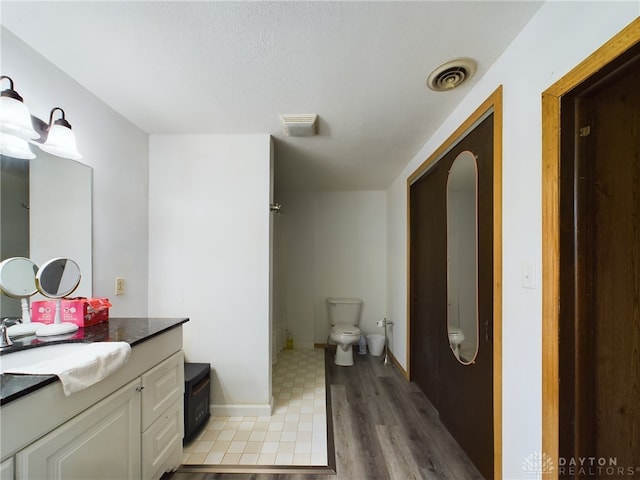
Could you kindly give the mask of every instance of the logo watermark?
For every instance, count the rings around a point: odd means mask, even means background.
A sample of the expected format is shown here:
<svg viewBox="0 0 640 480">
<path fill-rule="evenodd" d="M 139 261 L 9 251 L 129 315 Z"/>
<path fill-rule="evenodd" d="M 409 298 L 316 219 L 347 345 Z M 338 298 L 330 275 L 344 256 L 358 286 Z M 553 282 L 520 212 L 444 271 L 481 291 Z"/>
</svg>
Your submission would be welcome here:
<svg viewBox="0 0 640 480">
<path fill-rule="evenodd" d="M 527 474 L 535 474 L 539 478 L 543 474 L 549 474 L 554 472 L 556 467 L 552 458 L 544 452 L 533 452 L 524 459 L 522 469 Z"/>
<path fill-rule="evenodd" d="M 574 457 L 559 457 L 556 461 L 544 452 L 533 452 L 526 457 L 523 461 L 522 468 L 524 473 L 528 475 L 534 475 L 538 478 L 545 474 L 550 474 L 556 472 L 559 477 L 568 476 L 576 478 L 615 479 L 626 478 L 630 480 L 635 478 L 640 479 L 640 465 L 622 465 L 616 457 L 600 457 L 596 456 Z"/>
</svg>

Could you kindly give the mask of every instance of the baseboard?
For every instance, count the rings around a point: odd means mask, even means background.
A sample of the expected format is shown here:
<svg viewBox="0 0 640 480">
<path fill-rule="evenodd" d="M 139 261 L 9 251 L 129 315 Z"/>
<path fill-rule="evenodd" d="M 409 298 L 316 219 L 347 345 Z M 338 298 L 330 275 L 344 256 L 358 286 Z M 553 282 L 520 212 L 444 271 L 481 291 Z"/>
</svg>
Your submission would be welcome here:
<svg viewBox="0 0 640 480">
<path fill-rule="evenodd" d="M 389 356 L 391 360 L 394 365 L 400 372 L 406 380 L 410 381 L 407 370 L 405 370 L 397 359 L 393 354 L 393 352 L 389 351 Z"/>
<path fill-rule="evenodd" d="M 204 465 L 181 465 L 176 472 L 180 473 L 197 474 L 197 473 L 208 474 L 243 474 L 248 475 L 243 478 L 255 478 L 255 474 L 264 474 L 270 477 L 282 475 L 335 475 L 336 471 L 335 467 L 327 466 L 299 466 L 295 465 L 289 466 L 275 466 L 268 465 L 264 466 L 240 465 Z M 209 476 L 203 477 L 194 475 L 194 478 L 210 478 Z M 167 480 L 171 480 L 171 474 L 168 473 Z"/>
<path fill-rule="evenodd" d="M 212 416 L 271 416 L 273 409 L 274 401 L 272 397 L 270 403 L 266 404 L 244 405 L 236 405 L 232 404 L 220 405 L 210 405 L 210 412 Z"/>
</svg>

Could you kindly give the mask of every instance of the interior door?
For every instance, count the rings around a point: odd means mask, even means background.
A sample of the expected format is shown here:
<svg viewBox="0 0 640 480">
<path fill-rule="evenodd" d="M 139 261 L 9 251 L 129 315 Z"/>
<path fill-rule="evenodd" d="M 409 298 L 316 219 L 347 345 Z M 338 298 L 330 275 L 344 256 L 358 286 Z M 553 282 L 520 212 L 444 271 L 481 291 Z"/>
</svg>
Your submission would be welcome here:
<svg viewBox="0 0 640 480">
<path fill-rule="evenodd" d="M 565 459 L 590 458 L 604 459 L 608 467 L 613 460 L 619 468 L 636 467 L 640 458 L 640 114 L 640 52 L 617 69 L 563 102 L 571 113 L 563 123 L 577 134 L 570 139 L 562 158 L 561 183 L 564 193 L 561 198 L 560 369 L 560 457 Z M 582 478 L 579 469 L 560 468 L 560 478 Z"/>
<path fill-rule="evenodd" d="M 410 190 L 411 274 L 410 288 L 411 304 L 411 380 L 417 384 L 437 409 L 440 402 L 440 350 L 448 350 L 448 344 L 442 339 L 447 337 L 446 322 L 447 309 L 446 296 L 446 227 L 446 211 L 444 203 L 446 195 L 446 177 L 447 169 L 439 162 L 412 185 Z"/>
<path fill-rule="evenodd" d="M 411 377 L 421 388 L 437 409 L 444 424 L 486 478 L 494 478 L 493 367 L 493 148 L 493 114 L 489 114 L 476 125 L 438 161 L 436 165 L 416 181 L 410 188 L 411 336 Z M 461 365 L 449 347 L 447 331 L 447 244 L 446 187 L 448 172 L 455 158 L 466 149 L 477 157 L 478 177 L 478 284 L 479 345 L 477 357 L 471 365 Z"/>
</svg>

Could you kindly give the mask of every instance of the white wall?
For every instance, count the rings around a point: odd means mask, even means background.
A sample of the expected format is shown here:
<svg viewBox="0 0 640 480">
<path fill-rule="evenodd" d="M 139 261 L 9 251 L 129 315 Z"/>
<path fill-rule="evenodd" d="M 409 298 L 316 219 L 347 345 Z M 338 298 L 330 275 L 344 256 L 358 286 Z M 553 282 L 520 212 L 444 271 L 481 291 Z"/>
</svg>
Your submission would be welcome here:
<svg viewBox="0 0 640 480">
<path fill-rule="evenodd" d="M 541 251 L 541 93 L 634 19 L 640 14 L 640 2 L 547 2 L 500 58 L 478 82 L 452 114 L 448 117 L 387 191 L 388 206 L 389 268 L 389 309 L 391 317 L 406 324 L 406 179 L 501 83 L 504 87 L 503 181 L 503 479 L 530 478 L 522 471 L 523 459 L 541 449 L 541 291 L 540 287 Z M 521 263 L 530 260 L 535 264 L 536 284 L 535 289 L 523 289 L 520 285 Z M 396 336 L 393 346 L 395 356 L 406 366 L 405 338 Z"/>
<path fill-rule="evenodd" d="M 213 406 L 212 415 L 269 415 L 271 398 L 270 327 L 269 322 L 270 188 L 271 152 L 269 135 L 150 135 L 149 140 L 149 316 L 187 316 L 191 319 L 184 327 L 184 347 L 186 361 L 212 363 L 211 401 Z"/>
<path fill-rule="evenodd" d="M 147 135 L 98 99 L 2 26 L 0 67 L 2 74 L 10 76 L 14 81 L 14 87 L 24 99 L 32 114 L 48 122 L 50 109 L 57 106 L 63 107 L 76 135 L 78 147 L 83 156 L 82 162 L 93 167 L 93 295 L 109 297 L 113 305 L 110 314 L 114 316 L 145 316 L 147 306 L 147 216 L 148 194 L 147 184 L 148 144 Z M 127 293 L 123 296 L 114 296 L 114 283 L 117 276 L 127 279 Z"/>
<path fill-rule="evenodd" d="M 374 323 L 387 316 L 386 301 L 386 194 L 382 191 L 277 191 L 277 201 L 283 204 L 281 214 L 284 227 L 284 264 L 286 280 L 285 299 L 286 319 L 297 346 L 310 347 L 315 343 L 326 343 L 329 330 L 326 301 L 326 297 L 357 297 L 363 300 L 360 328 L 365 333 L 383 333 Z"/>
</svg>

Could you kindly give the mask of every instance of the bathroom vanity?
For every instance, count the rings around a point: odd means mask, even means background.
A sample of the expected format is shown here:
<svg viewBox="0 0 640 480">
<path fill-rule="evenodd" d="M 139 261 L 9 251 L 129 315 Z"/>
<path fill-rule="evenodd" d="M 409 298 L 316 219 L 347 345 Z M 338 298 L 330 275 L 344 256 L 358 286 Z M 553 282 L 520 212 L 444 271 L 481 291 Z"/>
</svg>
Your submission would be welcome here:
<svg viewBox="0 0 640 480">
<path fill-rule="evenodd" d="M 182 325 L 188 318 L 112 318 L 107 322 L 81 329 L 63 342 L 125 341 L 132 346 L 130 356 L 125 365 L 107 378 L 79 392 L 65 397 L 59 377 L 51 375 L 0 375 L 0 430 L 0 479 L 62 479 L 66 478 L 159 479 L 165 471 L 174 470 L 181 464 L 183 429 L 184 362 L 182 348 Z M 14 345 L 1 353 L 6 355 L 15 350 L 45 347 L 53 341 L 45 342 L 32 336 L 14 341 Z"/>
</svg>

